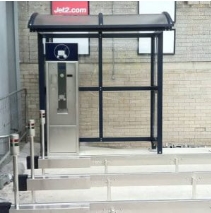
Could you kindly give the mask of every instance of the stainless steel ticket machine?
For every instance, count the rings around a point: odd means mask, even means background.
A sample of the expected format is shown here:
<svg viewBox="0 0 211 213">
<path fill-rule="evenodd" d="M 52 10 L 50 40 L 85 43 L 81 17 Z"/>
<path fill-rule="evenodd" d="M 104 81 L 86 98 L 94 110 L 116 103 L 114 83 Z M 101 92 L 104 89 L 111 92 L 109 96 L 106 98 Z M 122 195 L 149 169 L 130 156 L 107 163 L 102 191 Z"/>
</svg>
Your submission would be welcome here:
<svg viewBox="0 0 211 213">
<path fill-rule="evenodd" d="M 47 131 L 47 151 L 48 155 L 66 155 L 73 154 L 78 152 L 79 142 L 79 136 L 78 132 L 79 128 L 78 121 L 78 49 L 77 44 L 66 44 L 46 43 L 46 97 Z"/>
</svg>

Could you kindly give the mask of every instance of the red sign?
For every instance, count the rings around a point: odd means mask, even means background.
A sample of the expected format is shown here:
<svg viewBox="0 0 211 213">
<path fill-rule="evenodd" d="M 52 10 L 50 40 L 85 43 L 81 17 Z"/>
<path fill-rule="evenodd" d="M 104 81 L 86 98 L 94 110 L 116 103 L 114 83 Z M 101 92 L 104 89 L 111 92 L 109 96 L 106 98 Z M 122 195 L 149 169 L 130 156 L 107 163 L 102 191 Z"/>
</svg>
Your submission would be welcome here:
<svg viewBox="0 0 211 213">
<path fill-rule="evenodd" d="M 51 14 L 54 15 L 88 15 L 89 13 L 89 5 L 88 1 L 52 1 L 51 4 Z"/>
</svg>

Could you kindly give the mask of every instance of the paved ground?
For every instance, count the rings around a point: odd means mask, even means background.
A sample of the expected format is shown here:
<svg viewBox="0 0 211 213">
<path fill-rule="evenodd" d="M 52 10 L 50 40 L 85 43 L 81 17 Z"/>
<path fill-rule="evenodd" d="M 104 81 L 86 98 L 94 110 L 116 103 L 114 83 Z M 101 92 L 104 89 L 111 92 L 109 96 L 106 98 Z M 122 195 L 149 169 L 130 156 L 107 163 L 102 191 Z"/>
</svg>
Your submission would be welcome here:
<svg viewBox="0 0 211 213">
<path fill-rule="evenodd" d="M 6 180 L 12 179 L 11 178 L 13 174 L 13 171 L 12 156 L 9 156 L 5 162 L 1 165 L 0 176 L 3 177 L 3 181 L 0 183 L 4 184 Z M 23 144 L 21 148 L 20 154 L 18 159 L 19 161 L 18 165 L 19 169 L 19 174 L 21 174 L 25 173 L 26 169 L 26 156 L 28 156 L 30 152 L 29 149 L 29 143 L 25 144 Z M 0 202 L 3 201 L 8 201 L 13 202 L 13 183 L 9 183 L 11 184 L 6 184 L 2 190 L 0 190 Z M 39 153 L 39 144 L 37 143 L 35 143 L 35 155 L 38 155 Z M 23 200 L 25 199 L 24 197 Z M 24 194 L 23 196 L 25 196 Z"/>
</svg>

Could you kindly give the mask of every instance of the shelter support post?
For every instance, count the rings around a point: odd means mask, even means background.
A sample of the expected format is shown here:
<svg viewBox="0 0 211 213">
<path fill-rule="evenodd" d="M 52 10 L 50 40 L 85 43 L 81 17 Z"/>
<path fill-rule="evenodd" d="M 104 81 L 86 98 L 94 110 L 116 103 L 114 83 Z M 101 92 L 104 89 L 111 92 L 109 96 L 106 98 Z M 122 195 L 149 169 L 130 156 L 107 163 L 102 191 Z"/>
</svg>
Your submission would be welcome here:
<svg viewBox="0 0 211 213">
<path fill-rule="evenodd" d="M 45 60 L 44 53 L 43 38 L 42 34 L 38 33 L 38 37 L 37 35 L 38 41 L 38 60 L 39 78 L 39 101 L 40 110 L 46 110 L 46 96 L 45 79 Z M 45 154 L 47 151 L 47 138 L 45 134 L 45 142 L 44 140 L 45 148 Z M 40 136 L 40 142 L 42 139 L 40 134 Z M 40 133 L 41 131 L 41 125 L 40 127 Z M 45 125 L 44 128 L 46 128 L 46 127 Z M 46 129 L 45 129 L 45 133 L 46 131 Z"/>
<path fill-rule="evenodd" d="M 104 141 L 103 140 L 103 80 L 102 71 L 103 67 L 102 50 L 102 32 L 99 32 L 98 44 L 99 46 L 99 63 L 98 61 L 99 65 L 99 79 L 98 77 L 99 83 L 99 134 L 100 142 Z"/>
<path fill-rule="evenodd" d="M 162 154 L 162 117 L 163 99 L 163 32 L 158 35 L 158 50 L 157 73 L 157 82 L 158 86 L 157 101 L 157 152 L 158 154 Z"/>
<path fill-rule="evenodd" d="M 152 139 L 156 136 L 154 135 L 155 121 L 155 90 L 152 89 L 150 92 L 150 131 L 151 143 L 151 147 L 152 149 L 156 149 L 156 142 Z M 155 85 L 154 79 L 155 59 L 155 37 L 151 37 L 151 87 L 154 87 Z"/>
<path fill-rule="evenodd" d="M 39 72 L 39 89 L 40 101 L 39 106 L 40 104 L 40 109 L 46 110 L 45 109 L 45 86 L 44 65 L 45 58 L 44 57 L 44 52 L 42 40 L 42 35 L 38 33 L 38 56 Z"/>
</svg>

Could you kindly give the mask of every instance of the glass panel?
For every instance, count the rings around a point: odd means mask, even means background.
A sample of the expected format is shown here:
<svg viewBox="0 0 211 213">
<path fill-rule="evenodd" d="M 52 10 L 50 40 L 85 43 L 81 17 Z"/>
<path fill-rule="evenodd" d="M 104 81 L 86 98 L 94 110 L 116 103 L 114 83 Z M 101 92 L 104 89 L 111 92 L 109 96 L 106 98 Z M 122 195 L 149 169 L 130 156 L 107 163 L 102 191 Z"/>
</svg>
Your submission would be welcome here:
<svg viewBox="0 0 211 213">
<path fill-rule="evenodd" d="M 39 25 L 43 26 L 44 25 L 50 25 L 54 26 L 56 25 L 63 26 L 80 25 L 98 25 L 98 16 L 91 16 L 93 15 L 85 16 L 60 16 L 48 15 L 44 15 L 38 14 L 35 18 L 33 26 Z"/>
<path fill-rule="evenodd" d="M 98 39 L 92 38 L 89 40 L 90 55 L 79 55 L 79 85 L 85 87 L 98 86 Z"/>
<path fill-rule="evenodd" d="M 84 137 L 99 137 L 99 106 L 99 97 L 98 92 L 80 92 L 79 95 L 79 104 L 80 108 L 79 113 L 80 111 L 79 120 L 79 127 L 80 131 L 79 136 L 83 138 Z"/>
<path fill-rule="evenodd" d="M 151 25 L 168 24 L 168 22 L 165 15 L 163 14 L 141 14 L 137 15 L 112 15 L 107 16 L 105 15 L 103 16 L 104 24 L 105 25 Z"/>
<path fill-rule="evenodd" d="M 137 54 L 138 42 L 137 38 L 118 39 L 120 38 L 111 38 L 109 39 L 103 39 L 103 85 L 106 86 L 150 86 L 150 62 L 145 62 L 141 63 L 140 60 L 143 60 L 143 56 Z M 150 55 L 144 58 L 150 60 Z"/>
<path fill-rule="evenodd" d="M 104 114 L 104 137 L 134 137 L 138 136 L 143 137 L 150 137 L 150 92 L 142 91 L 133 91 L 129 92 L 103 92 Z"/>
<path fill-rule="evenodd" d="M 138 15 L 104 15 L 103 18 L 103 25 L 134 25 L 154 25 L 152 26 L 160 25 L 164 25 L 168 24 L 168 22 L 165 15 L 163 14 L 140 14 Z M 38 14 L 35 18 L 33 25 L 34 26 L 38 25 L 45 26 L 49 25 L 56 26 L 56 25 L 61 26 L 81 25 L 88 26 L 95 25 L 95 26 L 99 24 L 98 17 L 98 15 L 80 16 L 60 16 L 46 15 L 42 15 Z"/>
</svg>

